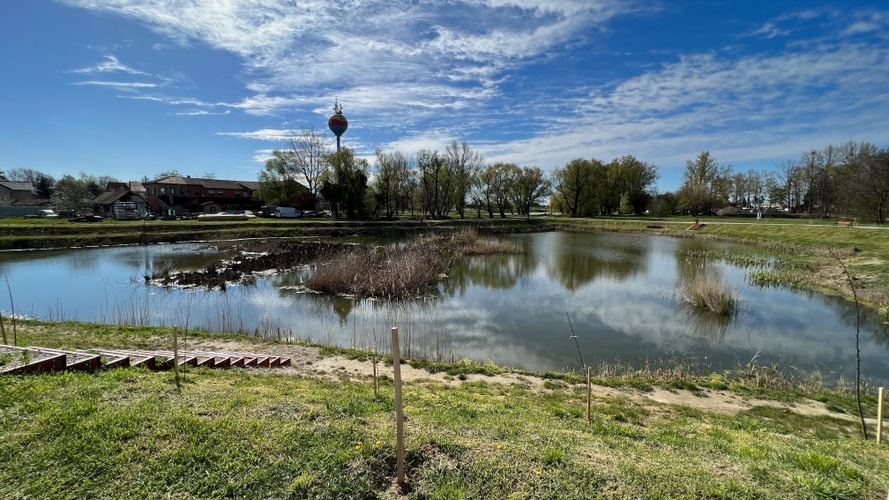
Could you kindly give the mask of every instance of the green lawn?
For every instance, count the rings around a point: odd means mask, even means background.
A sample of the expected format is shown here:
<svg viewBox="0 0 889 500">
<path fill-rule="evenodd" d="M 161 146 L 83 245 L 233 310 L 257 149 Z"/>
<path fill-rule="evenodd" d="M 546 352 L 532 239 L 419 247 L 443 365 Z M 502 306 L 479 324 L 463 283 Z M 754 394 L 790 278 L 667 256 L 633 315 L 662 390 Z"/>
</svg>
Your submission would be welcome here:
<svg viewBox="0 0 889 500">
<path fill-rule="evenodd" d="M 403 498 L 885 498 L 889 482 L 889 447 L 860 439 L 850 393 L 821 388 L 811 391 L 769 389 L 717 376 L 686 380 L 649 380 L 654 384 L 707 399 L 709 386 L 743 399 L 752 395 L 774 397 L 790 403 L 785 407 L 753 399 L 741 413 L 705 411 L 688 406 L 662 404 L 640 397 L 648 387 L 637 380 L 596 379 L 598 383 L 624 388 L 615 394 L 594 399 L 592 421 L 586 421 L 586 389 L 575 377 L 553 375 L 542 385 L 526 372 L 509 385 L 487 381 L 460 381 L 455 377 L 415 379 L 404 387 L 407 479 Z M 394 402 L 390 367 L 385 366 L 380 397 L 374 397 L 371 379 L 337 370 L 331 373 L 289 370 L 189 369 L 179 392 L 172 373 L 136 369 L 0 377 L 0 498 L 395 498 Z M 60 347 L 117 346 L 161 347 L 170 341 L 168 330 L 153 328 L 126 328 L 87 324 L 22 322 L 19 338 L 25 343 Z M 807 395 L 835 409 L 831 415 L 810 416 L 801 411 Z M 241 339 L 247 349 L 260 353 L 274 346 L 270 340 Z M 873 416 L 873 398 L 866 398 L 869 418 Z M 481 373 L 503 373 L 487 365 Z M 194 333 L 191 339 L 208 338 L 208 334 Z"/>
</svg>

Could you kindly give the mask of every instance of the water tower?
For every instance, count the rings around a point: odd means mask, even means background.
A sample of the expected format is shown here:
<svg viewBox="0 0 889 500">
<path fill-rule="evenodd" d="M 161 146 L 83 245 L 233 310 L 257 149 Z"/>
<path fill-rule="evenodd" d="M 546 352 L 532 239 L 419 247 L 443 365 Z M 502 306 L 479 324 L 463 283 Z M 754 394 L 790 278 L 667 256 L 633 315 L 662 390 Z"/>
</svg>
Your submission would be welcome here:
<svg viewBox="0 0 889 500">
<path fill-rule="evenodd" d="M 329 118 L 328 123 L 329 129 L 333 132 L 336 137 L 337 145 L 337 151 L 340 152 L 340 138 L 343 133 L 345 133 L 348 127 L 348 122 L 346 118 L 342 113 L 342 105 L 336 101 L 333 109 L 335 113 Z"/>
</svg>

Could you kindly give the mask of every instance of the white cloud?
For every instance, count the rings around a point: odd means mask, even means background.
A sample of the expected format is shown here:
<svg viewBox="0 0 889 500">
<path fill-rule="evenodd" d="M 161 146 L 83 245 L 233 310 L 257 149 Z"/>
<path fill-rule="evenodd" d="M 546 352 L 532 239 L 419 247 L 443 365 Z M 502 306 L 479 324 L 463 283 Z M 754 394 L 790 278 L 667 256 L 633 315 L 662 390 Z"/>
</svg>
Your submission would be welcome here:
<svg viewBox="0 0 889 500">
<path fill-rule="evenodd" d="M 82 81 L 80 82 L 74 82 L 70 85 L 86 85 L 105 86 L 114 87 L 122 90 L 129 89 L 150 88 L 154 88 L 158 86 L 157 84 L 153 83 L 129 82 L 99 81 Z"/>
<path fill-rule="evenodd" d="M 245 2 L 141 0 L 59 0 L 73 6 L 114 13 L 137 20 L 179 44 L 201 43 L 239 55 L 252 79 L 246 86 L 258 93 L 239 104 L 249 114 L 270 115 L 305 104 L 305 99 L 279 96 L 291 91 L 303 97 L 309 88 L 317 106 L 320 97 L 313 90 L 324 86 L 341 95 L 357 85 L 379 90 L 396 83 L 402 83 L 401 94 L 410 102 L 425 103 L 431 101 L 433 106 L 458 107 L 487 98 L 491 94 L 478 91 L 494 84 L 494 78 L 517 60 L 545 55 L 552 47 L 574 37 L 581 37 L 620 13 L 634 10 L 633 2 L 610 0 L 537 1 L 525 0 L 468 0 L 437 4 L 396 0 L 389 2 L 350 2 L 347 6 L 322 0 L 260 0 Z M 442 85 L 449 80 L 461 85 Z"/>
<path fill-rule="evenodd" d="M 298 128 L 301 120 L 325 120 L 335 98 L 345 103 L 347 115 L 363 136 L 351 136 L 350 145 L 376 147 L 367 137 L 387 134 L 385 146 L 412 152 L 422 149 L 441 149 L 452 139 L 471 141 L 491 161 L 506 161 L 552 169 L 578 156 L 608 159 L 628 153 L 661 164 L 678 165 L 703 149 L 710 149 L 724 162 L 767 160 L 794 152 L 852 139 L 880 141 L 879 133 L 889 127 L 885 104 L 889 99 L 889 77 L 880 69 L 889 67 L 886 45 L 869 41 L 889 29 L 889 16 L 880 11 L 803 10 L 760 22 L 738 36 L 735 50 L 703 49 L 678 56 L 658 54 L 659 59 L 605 83 L 580 82 L 577 87 L 535 88 L 534 80 L 520 81 L 525 66 L 561 56 L 560 52 L 576 44 L 590 44 L 617 16 L 645 11 L 642 3 L 607 0 L 454 0 L 447 2 L 418 2 L 410 0 L 333 2 L 325 0 L 172 1 L 166 0 L 58 0 L 74 6 L 121 15 L 138 21 L 180 45 L 200 44 L 237 55 L 242 60 L 245 97 L 230 102 L 157 96 L 121 96 L 189 106 L 207 114 L 235 108 L 254 117 L 271 117 Z M 225 136 L 281 142 L 289 131 L 267 128 L 249 132 L 220 132 Z M 772 39 L 768 45 L 786 42 L 786 47 L 753 54 L 744 51 L 766 45 L 760 38 Z M 106 58 L 105 66 L 126 72 L 119 60 Z M 109 82 L 83 82 L 79 84 L 113 85 Z"/>
<path fill-rule="evenodd" d="M 781 29 L 773 23 L 769 22 L 750 32 L 740 35 L 743 37 L 763 37 L 769 39 L 790 34 L 790 30 L 785 29 Z"/>
<path fill-rule="evenodd" d="M 134 75 L 153 76 L 148 73 L 137 70 L 119 62 L 119 61 L 114 55 L 106 55 L 104 61 L 91 66 L 69 71 L 69 73 L 112 73 L 119 72 Z"/>
<path fill-rule="evenodd" d="M 221 115 L 227 115 L 231 113 L 231 110 L 226 110 L 222 112 L 214 112 L 203 110 L 195 110 L 197 111 L 181 112 L 174 113 L 178 116 L 200 116 Z"/>
<path fill-rule="evenodd" d="M 262 129 L 257 131 L 247 132 L 217 132 L 216 135 L 225 136 L 229 136 L 244 139 L 271 141 L 283 141 L 290 137 L 293 131 L 289 129 Z"/>
</svg>

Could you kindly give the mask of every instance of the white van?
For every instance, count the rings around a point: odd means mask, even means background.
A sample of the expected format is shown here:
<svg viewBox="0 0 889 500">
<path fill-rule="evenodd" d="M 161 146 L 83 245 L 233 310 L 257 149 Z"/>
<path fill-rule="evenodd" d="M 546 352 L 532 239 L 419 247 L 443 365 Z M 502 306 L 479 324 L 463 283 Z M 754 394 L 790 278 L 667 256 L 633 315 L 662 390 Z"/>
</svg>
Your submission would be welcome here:
<svg viewBox="0 0 889 500">
<path fill-rule="evenodd" d="M 272 217 L 283 218 L 297 218 L 302 216 L 302 212 L 291 207 L 276 207 Z"/>
</svg>

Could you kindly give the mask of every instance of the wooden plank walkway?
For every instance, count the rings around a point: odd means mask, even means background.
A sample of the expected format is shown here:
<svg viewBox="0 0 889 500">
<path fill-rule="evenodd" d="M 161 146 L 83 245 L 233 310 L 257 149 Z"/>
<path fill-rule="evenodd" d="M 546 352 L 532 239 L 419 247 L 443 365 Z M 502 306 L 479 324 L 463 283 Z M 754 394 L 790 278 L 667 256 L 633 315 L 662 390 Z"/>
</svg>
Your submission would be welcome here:
<svg viewBox="0 0 889 500">
<path fill-rule="evenodd" d="M 52 371 L 71 371 L 78 370 L 89 371 L 99 369 L 141 367 L 156 371 L 173 369 L 174 355 L 173 351 L 155 350 L 109 349 L 92 349 L 84 351 L 68 351 L 39 347 L 17 347 L 0 345 L 0 355 L 11 360 L 0 365 L 0 374 L 21 374 Z M 179 352 L 179 366 L 188 366 L 221 369 L 236 367 L 246 367 L 269 368 L 291 366 L 291 359 L 287 357 L 252 353 L 184 350 Z"/>
</svg>

